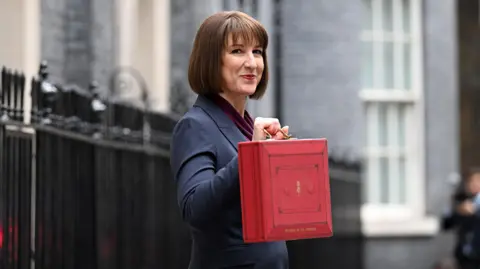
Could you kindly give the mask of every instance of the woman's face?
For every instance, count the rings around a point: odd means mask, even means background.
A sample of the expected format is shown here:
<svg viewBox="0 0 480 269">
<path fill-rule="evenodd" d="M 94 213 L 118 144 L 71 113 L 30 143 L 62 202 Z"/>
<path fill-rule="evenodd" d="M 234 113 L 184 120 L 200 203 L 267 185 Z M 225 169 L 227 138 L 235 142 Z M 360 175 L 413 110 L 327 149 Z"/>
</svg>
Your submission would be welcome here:
<svg viewBox="0 0 480 269">
<path fill-rule="evenodd" d="M 263 51 L 261 47 L 256 44 L 247 44 L 240 38 L 234 43 L 231 34 L 228 40 L 228 44 L 223 53 L 222 60 L 222 67 L 223 89 L 225 94 L 234 94 L 244 96 L 252 95 L 255 91 L 262 77 L 264 66 L 264 62 L 262 54 Z"/>
</svg>

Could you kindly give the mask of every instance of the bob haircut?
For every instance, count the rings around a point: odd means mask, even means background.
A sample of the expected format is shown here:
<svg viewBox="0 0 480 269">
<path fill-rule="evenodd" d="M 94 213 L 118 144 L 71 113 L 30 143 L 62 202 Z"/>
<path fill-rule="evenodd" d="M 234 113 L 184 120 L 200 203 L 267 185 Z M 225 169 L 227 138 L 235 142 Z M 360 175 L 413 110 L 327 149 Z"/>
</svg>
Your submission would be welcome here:
<svg viewBox="0 0 480 269">
<path fill-rule="evenodd" d="M 232 34 L 233 42 L 241 38 L 247 44 L 252 44 L 256 41 L 263 48 L 262 53 L 264 64 L 264 68 L 261 80 L 257 86 L 255 93 L 250 96 L 251 99 L 259 99 L 264 95 L 268 83 L 269 75 L 266 50 L 268 45 L 268 35 L 264 27 L 256 20 L 243 12 L 235 11 L 223 11 L 215 14 L 207 18 L 202 24 L 198 30 L 195 39 L 190 57 L 188 73 L 188 78 L 190 86 L 194 92 L 200 95 L 205 95 L 214 94 L 222 92 L 222 87 L 223 79 L 221 74 L 222 58 L 224 51 L 228 44 L 229 35 Z"/>
</svg>

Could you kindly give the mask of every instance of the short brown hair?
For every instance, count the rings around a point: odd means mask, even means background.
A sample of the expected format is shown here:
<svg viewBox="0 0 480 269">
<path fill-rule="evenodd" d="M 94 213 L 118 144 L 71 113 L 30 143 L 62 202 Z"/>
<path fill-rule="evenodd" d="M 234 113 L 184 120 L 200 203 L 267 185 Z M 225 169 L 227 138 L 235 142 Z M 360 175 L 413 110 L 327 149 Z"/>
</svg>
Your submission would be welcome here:
<svg viewBox="0 0 480 269">
<path fill-rule="evenodd" d="M 263 49 L 262 53 L 264 64 L 264 68 L 261 80 L 257 86 L 255 93 L 249 97 L 253 99 L 260 99 L 265 93 L 269 77 L 266 49 L 268 45 L 268 35 L 264 27 L 256 20 L 250 16 L 242 12 L 236 11 L 223 11 L 215 14 L 207 18 L 198 29 L 191 54 L 188 72 L 188 78 L 190 86 L 194 92 L 200 95 L 204 95 L 222 92 L 222 78 L 221 73 L 222 55 L 228 43 L 228 38 L 231 33 L 234 41 L 241 37 L 245 42 L 249 43 L 257 41 Z"/>
</svg>

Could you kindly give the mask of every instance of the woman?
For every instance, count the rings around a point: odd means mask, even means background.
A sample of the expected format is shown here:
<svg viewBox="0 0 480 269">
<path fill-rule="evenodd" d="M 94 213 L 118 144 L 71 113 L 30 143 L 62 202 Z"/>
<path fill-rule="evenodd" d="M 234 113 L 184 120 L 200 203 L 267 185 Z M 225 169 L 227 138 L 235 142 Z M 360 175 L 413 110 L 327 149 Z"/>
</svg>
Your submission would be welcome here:
<svg viewBox="0 0 480 269">
<path fill-rule="evenodd" d="M 171 166 L 177 188 L 178 202 L 183 218 L 191 227 L 193 243 L 189 269 L 243 268 L 268 269 L 281 269 L 288 268 L 288 255 L 285 242 L 275 242 L 252 244 L 244 244 L 242 236 L 242 220 L 241 216 L 237 143 L 244 141 L 256 141 L 266 139 L 266 131 L 275 139 L 283 139 L 282 131 L 288 133 L 288 127 L 282 128 L 277 118 L 256 118 L 254 122 L 245 109 L 247 98 L 258 99 L 265 93 L 268 80 L 268 68 L 266 51 L 268 43 L 268 38 L 265 28 L 257 21 L 242 12 L 218 12 L 206 19 L 198 30 L 193 46 L 188 73 L 190 86 L 199 95 L 194 105 L 177 124 L 174 130 L 171 145 Z"/>
</svg>

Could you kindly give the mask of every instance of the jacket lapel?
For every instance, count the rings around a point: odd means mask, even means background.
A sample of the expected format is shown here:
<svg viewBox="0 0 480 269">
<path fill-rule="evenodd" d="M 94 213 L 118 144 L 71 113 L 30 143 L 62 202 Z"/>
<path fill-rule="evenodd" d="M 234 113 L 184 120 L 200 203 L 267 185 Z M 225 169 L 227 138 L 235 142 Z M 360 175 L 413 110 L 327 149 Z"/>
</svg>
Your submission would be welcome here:
<svg viewBox="0 0 480 269">
<path fill-rule="evenodd" d="M 234 148 L 238 153 L 238 143 L 240 142 L 247 141 L 247 139 L 241 132 L 237 127 L 233 121 L 222 111 L 220 107 L 219 107 L 206 97 L 199 95 L 194 105 L 204 110 L 213 120 L 217 125 L 222 133 L 227 139 Z"/>
</svg>

